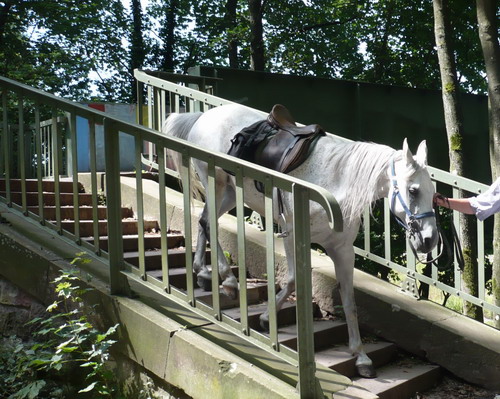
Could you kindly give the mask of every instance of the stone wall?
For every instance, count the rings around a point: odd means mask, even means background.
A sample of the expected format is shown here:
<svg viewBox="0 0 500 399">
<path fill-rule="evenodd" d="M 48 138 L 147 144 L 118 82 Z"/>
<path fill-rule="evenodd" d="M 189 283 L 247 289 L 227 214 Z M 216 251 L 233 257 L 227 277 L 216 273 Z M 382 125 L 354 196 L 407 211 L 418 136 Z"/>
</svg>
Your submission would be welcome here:
<svg viewBox="0 0 500 399">
<path fill-rule="evenodd" d="M 6 336 L 15 335 L 22 339 L 26 339 L 30 337 L 34 328 L 33 326 L 27 326 L 26 323 L 36 317 L 44 315 L 46 307 L 30 295 L 26 293 L 9 281 L 0 276 L 0 336 Z"/>
</svg>

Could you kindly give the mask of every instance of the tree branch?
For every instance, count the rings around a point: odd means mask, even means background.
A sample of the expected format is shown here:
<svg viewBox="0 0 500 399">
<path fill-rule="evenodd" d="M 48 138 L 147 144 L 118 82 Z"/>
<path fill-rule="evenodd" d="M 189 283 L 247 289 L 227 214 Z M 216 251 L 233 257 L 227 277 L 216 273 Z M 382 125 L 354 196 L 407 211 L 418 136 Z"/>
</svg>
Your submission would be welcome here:
<svg viewBox="0 0 500 399">
<path fill-rule="evenodd" d="M 358 18 L 359 17 L 355 16 L 350 18 L 343 21 L 334 21 L 317 24 L 311 25 L 307 25 L 303 27 L 302 27 L 297 31 L 301 32 L 305 32 L 317 29 L 320 29 L 332 26 L 342 25 L 350 22 Z"/>
</svg>

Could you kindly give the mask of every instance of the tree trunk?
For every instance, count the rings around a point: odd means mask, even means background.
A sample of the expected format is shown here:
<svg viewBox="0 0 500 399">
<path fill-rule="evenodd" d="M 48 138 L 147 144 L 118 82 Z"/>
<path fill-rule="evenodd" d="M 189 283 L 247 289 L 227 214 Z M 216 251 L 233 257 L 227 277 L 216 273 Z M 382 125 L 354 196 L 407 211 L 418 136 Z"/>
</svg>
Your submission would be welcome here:
<svg viewBox="0 0 500 399">
<path fill-rule="evenodd" d="M 145 50 L 143 37 L 142 10 L 140 0 L 132 0 L 131 4 L 132 22 L 130 59 L 131 85 L 132 90 L 131 98 L 132 102 L 137 101 L 137 89 L 133 73 L 134 69 L 140 69 L 143 67 L 145 58 Z"/>
<path fill-rule="evenodd" d="M 433 0 L 434 20 L 434 29 L 438 55 L 442 85 L 442 93 L 445 121 L 449 147 L 450 172 L 459 175 L 464 175 L 463 154 L 462 148 L 463 126 L 460 110 L 459 93 L 459 88 L 456 76 L 454 57 L 451 44 L 452 40 L 447 0 Z M 469 217 L 461 213 L 460 218 L 460 234 L 465 262 L 463 274 L 462 289 L 472 295 L 476 297 L 478 292 L 477 265 L 477 246 L 475 238 L 476 223 Z M 483 320 L 482 309 L 465 301 L 464 306 L 464 313 L 478 320 Z"/>
<path fill-rule="evenodd" d="M 251 36 L 250 40 L 251 50 L 251 69 L 255 71 L 264 71 L 265 67 L 265 55 L 263 37 L 263 22 L 262 24 L 263 10 L 264 5 L 261 0 L 248 0 L 250 16 L 250 26 Z"/>
<path fill-rule="evenodd" d="M 381 38 L 378 41 L 376 40 L 373 46 L 374 61 L 373 74 L 373 82 L 382 82 L 386 76 L 387 66 L 390 60 L 389 38 L 391 34 L 391 26 L 393 22 L 394 4 L 393 0 L 388 2 L 383 14 L 381 13 L 384 19 L 384 26 L 379 30 L 382 30 Z"/>
<path fill-rule="evenodd" d="M 162 39 L 164 40 L 163 57 L 161 68 L 165 71 L 173 72 L 175 67 L 174 46 L 175 36 L 176 20 L 177 14 L 179 7 L 179 0 L 171 0 L 167 8 L 166 25 L 163 31 Z"/>
<path fill-rule="evenodd" d="M 490 158 L 493 181 L 500 177 L 500 49 L 498 31 L 498 22 L 496 16 L 497 0 L 476 0 L 476 7 L 479 31 L 479 35 L 485 63 L 488 83 L 488 97 L 490 152 Z M 494 221 L 493 244 L 494 255 L 492 275 L 493 295 L 496 306 L 500 306 L 500 214 L 496 214 Z M 496 327 L 500 329 L 500 315 L 496 315 L 495 322 Z"/>
<path fill-rule="evenodd" d="M 227 41 L 228 50 L 229 66 L 232 68 L 239 68 L 238 55 L 238 40 L 236 35 L 234 32 L 237 26 L 237 22 L 236 18 L 237 14 L 237 8 L 238 0 L 227 0 L 226 4 L 225 21 L 225 27 L 227 32 L 228 42 Z"/>
</svg>

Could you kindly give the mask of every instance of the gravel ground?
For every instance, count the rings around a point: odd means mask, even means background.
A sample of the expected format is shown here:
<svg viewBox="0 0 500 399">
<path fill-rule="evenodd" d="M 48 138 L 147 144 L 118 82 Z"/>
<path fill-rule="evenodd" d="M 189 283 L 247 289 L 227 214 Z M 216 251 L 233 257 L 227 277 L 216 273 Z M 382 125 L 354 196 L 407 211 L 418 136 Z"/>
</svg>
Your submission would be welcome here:
<svg viewBox="0 0 500 399">
<path fill-rule="evenodd" d="M 500 392 L 494 392 L 469 384 L 449 375 L 445 375 L 440 383 L 437 387 L 423 393 L 419 393 L 414 396 L 413 399 L 500 399 Z"/>
</svg>

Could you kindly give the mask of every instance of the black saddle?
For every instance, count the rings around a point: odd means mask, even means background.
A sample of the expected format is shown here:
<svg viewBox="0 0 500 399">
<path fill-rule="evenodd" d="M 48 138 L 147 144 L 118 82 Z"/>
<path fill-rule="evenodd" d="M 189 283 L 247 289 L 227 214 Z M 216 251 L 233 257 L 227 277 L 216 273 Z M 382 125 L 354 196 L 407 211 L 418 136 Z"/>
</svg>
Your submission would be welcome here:
<svg viewBox="0 0 500 399">
<path fill-rule="evenodd" d="M 312 145 L 316 139 L 325 134 L 324 130 L 318 125 L 298 126 L 288 110 L 283 105 L 277 104 L 273 108 L 266 120 L 260 121 L 242 130 L 231 140 L 232 144 L 228 154 L 269 168 L 284 173 L 288 173 L 300 165 L 307 158 Z"/>
<path fill-rule="evenodd" d="M 325 133 L 322 127 L 316 124 L 305 126 L 297 126 L 294 119 L 286 107 L 280 104 L 276 104 L 271 111 L 267 119 L 268 123 L 278 132 L 270 138 L 257 156 L 256 163 L 274 170 L 284 173 L 288 173 L 303 163 L 309 154 L 309 151 L 313 142 Z"/>
</svg>

